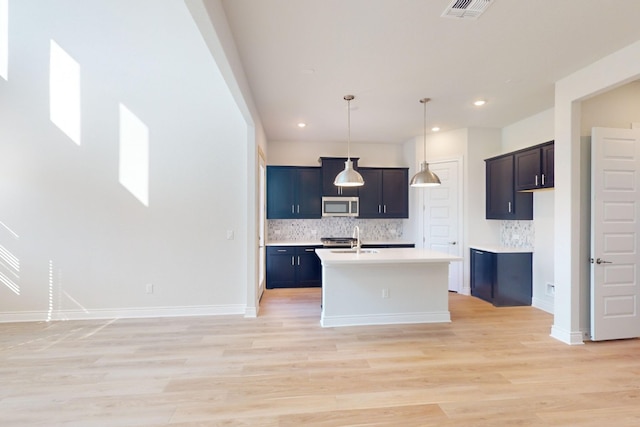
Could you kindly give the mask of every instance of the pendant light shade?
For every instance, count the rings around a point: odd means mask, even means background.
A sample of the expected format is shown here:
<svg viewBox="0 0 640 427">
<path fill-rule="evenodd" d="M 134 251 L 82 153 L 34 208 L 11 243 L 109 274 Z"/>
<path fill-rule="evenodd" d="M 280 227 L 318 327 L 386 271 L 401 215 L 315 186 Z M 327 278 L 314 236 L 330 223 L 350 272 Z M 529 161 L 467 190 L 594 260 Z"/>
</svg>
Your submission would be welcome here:
<svg viewBox="0 0 640 427">
<path fill-rule="evenodd" d="M 350 101 L 354 99 L 354 95 L 347 95 L 343 97 L 347 101 L 348 119 L 348 153 L 347 160 L 345 163 L 345 169 L 337 175 L 334 181 L 334 185 L 341 187 L 355 187 L 364 185 L 364 181 L 362 177 L 353 167 L 353 163 L 350 158 Z"/>
<path fill-rule="evenodd" d="M 411 178 L 410 185 L 413 187 L 427 187 L 436 186 L 441 184 L 439 177 L 434 173 L 429 170 L 429 166 L 426 160 L 426 105 L 430 100 L 430 98 L 424 98 L 419 101 L 424 105 L 424 159 L 420 166 L 420 171 Z"/>
</svg>

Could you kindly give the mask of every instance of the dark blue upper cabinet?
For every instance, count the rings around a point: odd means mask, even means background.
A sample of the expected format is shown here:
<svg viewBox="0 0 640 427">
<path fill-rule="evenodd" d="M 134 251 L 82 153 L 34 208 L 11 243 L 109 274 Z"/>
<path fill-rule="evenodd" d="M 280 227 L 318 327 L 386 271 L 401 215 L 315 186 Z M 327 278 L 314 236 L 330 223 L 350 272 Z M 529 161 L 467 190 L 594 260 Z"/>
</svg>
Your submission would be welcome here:
<svg viewBox="0 0 640 427">
<path fill-rule="evenodd" d="M 321 189 L 322 184 L 321 169 L 316 167 L 274 166 L 267 166 L 267 219 L 306 219 L 321 218 Z"/>
<path fill-rule="evenodd" d="M 509 154 L 485 160 L 486 164 L 486 219 L 519 220 L 529 220 L 533 219 L 533 198 L 532 193 L 515 192 L 514 179 L 514 154 Z"/>
<path fill-rule="evenodd" d="M 365 182 L 364 186 L 359 187 L 360 207 L 360 218 L 408 218 L 408 168 L 360 168 L 359 170 Z"/>
<path fill-rule="evenodd" d="M 515 191 L 527 191 L 552 188 L 554 187 L 554 141 L 549 142 L 515 152 L 514 151 L 515 170 Z"/>
</svg>

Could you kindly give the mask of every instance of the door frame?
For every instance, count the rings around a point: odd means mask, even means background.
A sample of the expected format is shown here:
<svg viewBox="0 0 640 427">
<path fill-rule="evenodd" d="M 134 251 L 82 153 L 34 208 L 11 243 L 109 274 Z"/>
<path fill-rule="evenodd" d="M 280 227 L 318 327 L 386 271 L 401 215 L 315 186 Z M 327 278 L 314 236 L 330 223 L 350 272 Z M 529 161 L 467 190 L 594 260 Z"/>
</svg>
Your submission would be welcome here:
<svg viewBox="0 0 640 427">
<path fill-rule="evenodd" d="M 258 145 L 258 193 L 259 197 L 258 218 L 258 260 L 257 293 L 257 300 L 259 302 L 266 287 L 266 235 L 267 231 L 266 212 L 266 156 L 262 150 Z"/>
</svg>

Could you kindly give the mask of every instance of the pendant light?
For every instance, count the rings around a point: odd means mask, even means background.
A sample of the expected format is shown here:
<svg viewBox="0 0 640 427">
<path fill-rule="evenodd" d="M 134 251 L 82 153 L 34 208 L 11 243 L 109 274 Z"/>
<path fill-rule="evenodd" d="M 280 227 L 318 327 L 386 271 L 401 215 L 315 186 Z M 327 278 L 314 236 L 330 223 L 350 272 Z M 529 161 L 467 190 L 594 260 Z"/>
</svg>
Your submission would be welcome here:
<svg viewBox="0 0 640 427">
<path fill-rule="evenodd" d="M 353 167 L 353 163 L 350 158 L 350 101 L 356 98 L 352 95 L 345 95 L 344 98 L 347 102 L 348 108 L 348 155 L 347 160 L 345 163 L 345 169 L 337 175 L 334 181 L 334 185 L 341 187 L 355 187 L 364 185 L 364 181 L 362 177 Z"/>
<path fill-rule="evenodd" d="M 436 186 L 441 184 L 439 177 L 434 173 L 429 170 L 429 166 L 426 160 L 426 131 L 427 127 L 426 116 L 426 105 L 430 100 L 430 98 L 424 98 L 419 101 L 424 105 L 424 160 L 420 166 L 420 171 L 411 178 L 410 185 L 413 187 L 427 187 Z"/>
</svg>

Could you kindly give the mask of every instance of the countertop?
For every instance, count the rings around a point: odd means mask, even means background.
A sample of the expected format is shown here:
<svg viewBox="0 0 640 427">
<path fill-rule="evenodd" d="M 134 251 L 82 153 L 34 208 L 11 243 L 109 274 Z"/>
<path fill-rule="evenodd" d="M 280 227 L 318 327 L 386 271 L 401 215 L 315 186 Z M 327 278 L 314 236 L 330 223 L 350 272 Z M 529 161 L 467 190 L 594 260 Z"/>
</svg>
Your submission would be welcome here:
<svg viewBox="0 0 640 427">
<path fill-rule="evenodd" d="M 469 248 L 494 253 L 533 253 L 533 249 L 529 248 L 514 247 L 510 247 L 497 245 L 470 245 Z"/>
<path fill-rule="evenodd" d="M 288 240 L 284 241 L 271 241 L 267 242 L 266 246 L 322 246 L 320 239 L 312 241 L 294 241 Z M 362 240 L 362 245 L 399 245 L 414 244 L 414 242 L 402 240 L 390 240 L 378 241 Z"/>
<path fill-rule="evenodd" d="M 359 254 L 355 252 L 339 253 L 334 251 L 344 251 L 345 249 L 333 248 L 335 249 L 317 249 L 316 253 L 321 260 L 323 265 L 348 264 L 389 264 L 412 263 L 429 263 L 459 261 L 463 258 L 443 253 L 425 249 L 407 248 L 391 248 L 375 249 L 375 253 L 367 252 L 366 248 Z"/>
</svg>

